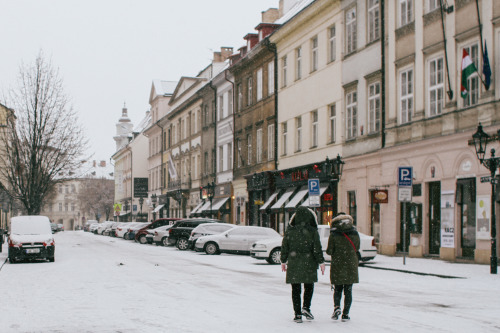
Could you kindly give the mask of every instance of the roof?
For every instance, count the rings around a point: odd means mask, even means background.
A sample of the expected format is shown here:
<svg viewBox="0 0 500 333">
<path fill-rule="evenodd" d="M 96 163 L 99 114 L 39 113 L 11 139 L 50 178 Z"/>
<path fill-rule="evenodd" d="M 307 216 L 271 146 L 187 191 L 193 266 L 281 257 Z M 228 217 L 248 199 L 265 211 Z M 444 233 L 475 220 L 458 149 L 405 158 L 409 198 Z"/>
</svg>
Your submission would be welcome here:
<svg viewBox="0 0 500 333">
<path fill-rule="evenodd" d="M 280 18 L 273 23 L 276 24 L 283 24 L 290 20 L 291 19 L 300 12 L 306 7 L 310 5 L 311 3 L 315 1 L 316 0 L 299 0 L 295 5 L 291 7 L 289 11 L 288 11 Z"/>
<path fill-rule="evenodd" d="M 153 79 L 153 86 L 157 94 L 165 96 L 166 95 L 172 95 L 174 92 L 178 82 L 176 81 L 167 81 L 155 79 L 154 81 Z"/>
<path fill-rule="evenodd" d="M 151 114 L 149 111 L 147 111 L 145 116 L 140 122 L 134 129 L 133 132 L 136 133 L 142 133 L 150 124 L 152 119 Z"/>
</svg>

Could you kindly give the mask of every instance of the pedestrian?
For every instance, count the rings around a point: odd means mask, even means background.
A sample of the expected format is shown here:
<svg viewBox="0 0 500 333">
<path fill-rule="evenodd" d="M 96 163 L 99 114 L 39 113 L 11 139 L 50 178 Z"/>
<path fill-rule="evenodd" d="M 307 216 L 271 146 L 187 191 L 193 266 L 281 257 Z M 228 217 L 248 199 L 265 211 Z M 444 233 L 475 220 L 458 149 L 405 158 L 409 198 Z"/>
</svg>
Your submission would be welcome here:
<svg viewBox="0 0 500 333">
<path fill-rule="evenodd" d="M 325 268 L 323 253 L 317 229 L 317 218 L 315 213 L 308 208 L 300 206 L 290 220 L 289 225 L 283 238 L 281 249 L 281 263 L 282 271 L 286 273 L 286 283 L 292 285 L 292 297 L 293 307 L 295 314 L 294 321 L 298 323 L 302 323 L 302 315 L 309 320 L 315 319 L 310 310 L 314 287 L 314 283 L 318 281 L 317 272 L 319 266 L 323 275 Z M 304 284 L 303 304 L 301 305 L 302 284 Z"/>
<path fill-rule="evenodd" d="M 360 237 L 353 224 L 353 217 L 344 213 L 340 213 L 332 220 L 329 239 L 326 253 L 331 256 L 330 277 L 331 284 L 334 291 L 333 299 L 334 301 L 334 311 L 332 315 L 332 319 L 337 320 L 342 312 L 342 321 L 346 321 L 350 320 L 349 313 L 352 302 L 352 288 L 354 283 L 359 283 L 358 264 L 358 253 L 360 245 Z M 344 297 L 344 305 L 343 312 L 340 306 L 343 293 Z"/>
</svg>

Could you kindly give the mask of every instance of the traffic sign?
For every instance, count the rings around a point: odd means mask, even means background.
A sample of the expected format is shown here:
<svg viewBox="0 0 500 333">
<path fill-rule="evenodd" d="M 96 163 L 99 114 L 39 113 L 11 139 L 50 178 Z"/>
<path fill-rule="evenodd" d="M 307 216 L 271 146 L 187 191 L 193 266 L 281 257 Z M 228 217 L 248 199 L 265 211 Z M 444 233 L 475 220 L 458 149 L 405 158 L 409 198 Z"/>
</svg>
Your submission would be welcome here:
<svg viewBox="0 0 500 333">
<path fill-rule="evenodd" d="M 410 187 L 412 186 L 413 172 L 413 168 L 410 166 L 407 166 L 403 167 L 399 167 L 398 170 L 398 186 L 401 187 Z"/>
<path fill-rule="evenodd" d="M 399 187 L 398 190 L 398 201 L 403 202 L 411 202 L 412 198 L 412 188 L 410 187 Z"/>
<path fill-rule="evenodd" d="M 319 207 L 321 206 L 320 201 L 320 196 L 318 195 L 312 195 L 314 196 L 309 196 L 309 207 Z"/>
<path fill-rule="evenodd" d="M 481 177 L 480 180 L 481 183 L 486 183 L 491 181 L 491 176 L 483 176 L 485 177 Z"/>
<path fill-rule="evenodd" d="M 319 179 L 309 179 L 308 182 L 308 188 L 309 196 L 319 196 L 320 194 L 320 184 Z"/>
</svg>

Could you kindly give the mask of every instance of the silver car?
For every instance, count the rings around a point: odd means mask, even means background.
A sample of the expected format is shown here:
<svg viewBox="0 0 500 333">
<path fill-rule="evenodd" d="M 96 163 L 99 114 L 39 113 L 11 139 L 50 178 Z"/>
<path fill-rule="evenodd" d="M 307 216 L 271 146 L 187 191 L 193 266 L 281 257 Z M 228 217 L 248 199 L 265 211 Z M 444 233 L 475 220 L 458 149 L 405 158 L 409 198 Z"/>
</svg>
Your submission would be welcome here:
<svg viewBox="0 0 500 333">
<path fill-rule="evenodd" d="M 250 254 L 250 249 L 253 243 L 259 240 L 270 238 L 274 238 L 280 236 L 278 232 L 271 228 L 254 226 L 234 226 L 234 227 L 220 234 L 199 237 L 195 244 L 195 251 L 204 251 L 208 254 L 219 254 L 223 252 L 227 253 Z"/>
<path fill-rule="evenodd" d="M 188 241 L 188 249 L 193 249 L 196 242 L 199 237 L 217 234 L 224 232 L 236 226 L 237 225 L 225 223 L 204 223 L 206 224 L 201 224 L 194 228 L 191 233 L 190 237 Z"/>
</svg>

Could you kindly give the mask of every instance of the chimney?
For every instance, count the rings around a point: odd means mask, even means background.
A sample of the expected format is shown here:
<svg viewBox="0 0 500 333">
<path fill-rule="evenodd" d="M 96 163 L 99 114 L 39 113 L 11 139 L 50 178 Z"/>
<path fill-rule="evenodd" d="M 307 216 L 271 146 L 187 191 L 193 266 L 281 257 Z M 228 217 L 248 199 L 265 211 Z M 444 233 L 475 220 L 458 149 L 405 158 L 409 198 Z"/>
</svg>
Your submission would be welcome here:
<svg viewBox="0 0 500 333">
<path fill-rule="evenodd" d="M 247 40 L 247 51 L 251 50 L 258 42 L 259 40 L 259 36 L 258 34 L 250 33 L 243 38 L 246 40 Z"/>
<path fill-rule="evenodd" d="M 262 23 L 272 23 L 276 21 L 279 17 L 279 10 L 275 8 L 270 8 L 266 11 L 263 11 L 262 14 Z"/>
<path fill-rule="evenodd" d="M 233 48 L 231 47 L 221 47 L 221 51 L 220 52 L 216 51 L 213 54 L 213 61 L 216 62 L 223 62 L 229 58 L 232 54 L 233 52 Z"/>
<path fill-rule="evenodd" d="M 101 160 L 100 163 L 100 167 L 106 167 L 106 161 L 105 160 Z"/>
</svg>

